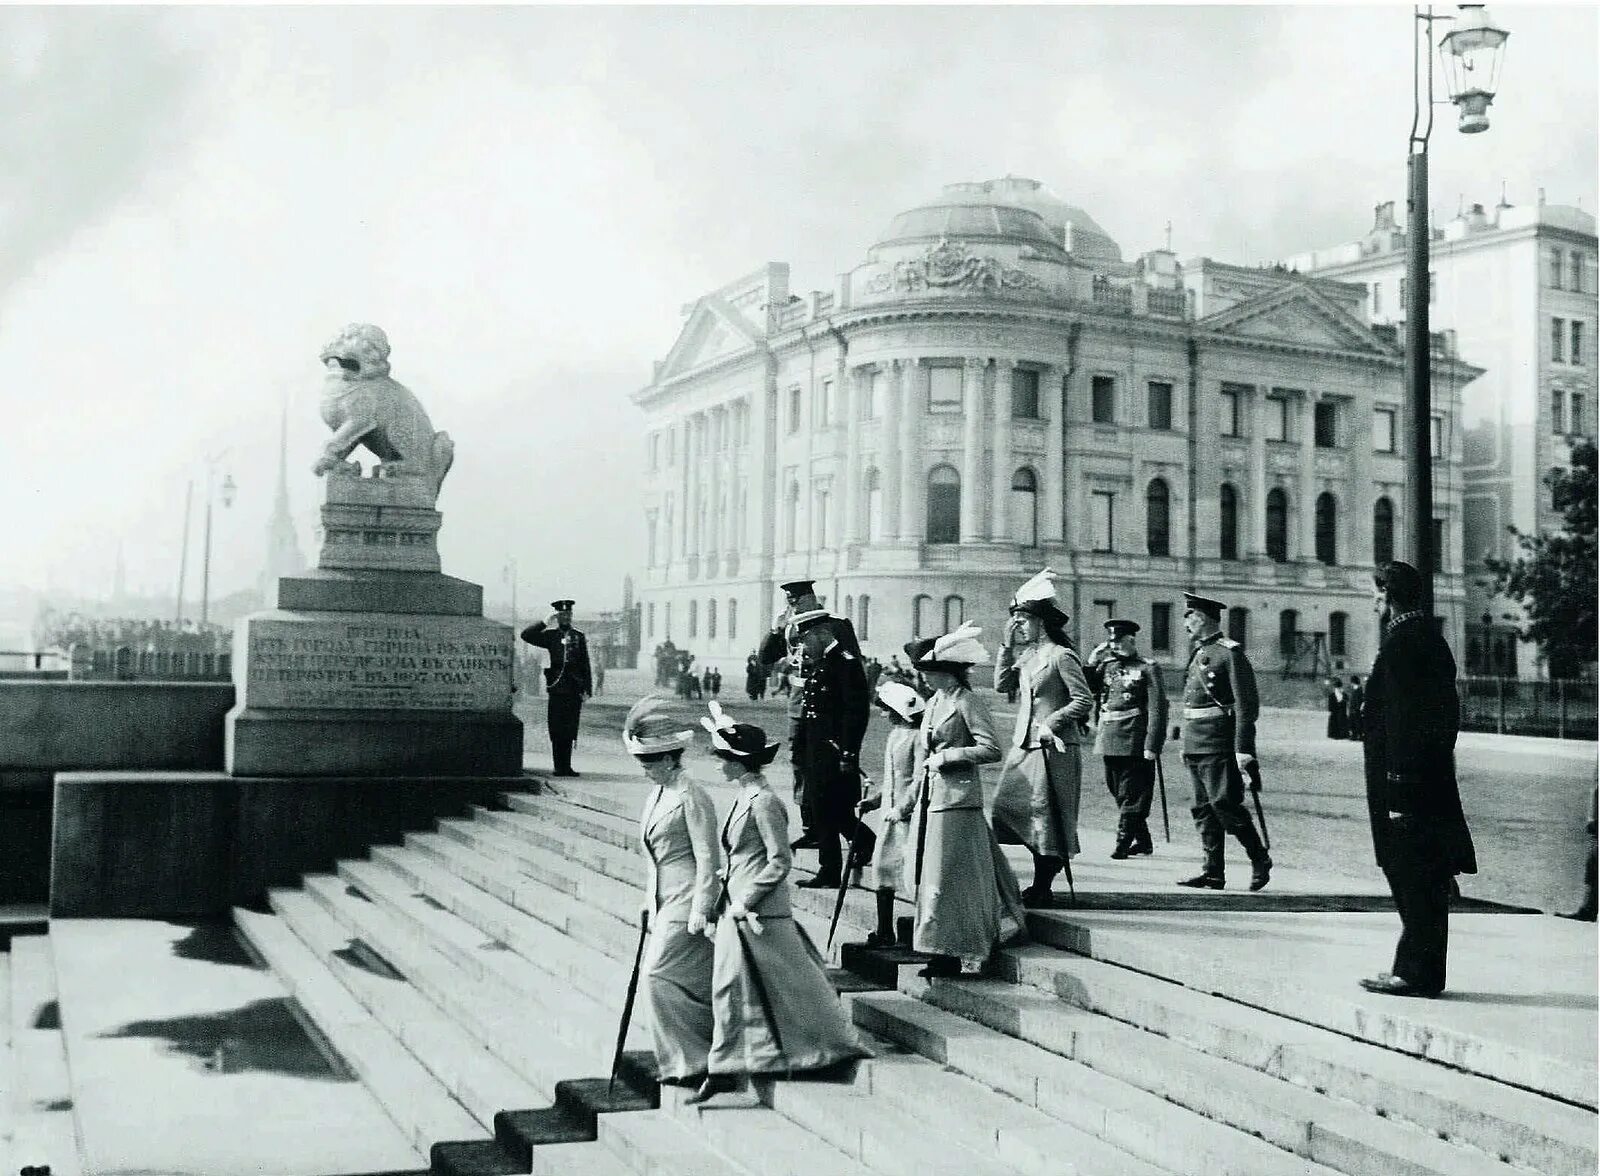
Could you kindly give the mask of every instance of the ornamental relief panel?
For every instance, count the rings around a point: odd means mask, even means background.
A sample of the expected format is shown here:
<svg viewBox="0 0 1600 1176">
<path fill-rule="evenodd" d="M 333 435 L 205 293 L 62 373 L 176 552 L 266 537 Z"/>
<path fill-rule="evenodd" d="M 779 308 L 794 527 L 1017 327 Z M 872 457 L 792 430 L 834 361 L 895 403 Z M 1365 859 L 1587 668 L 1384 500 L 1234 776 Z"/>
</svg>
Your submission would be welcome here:
<svg viewBox="0 0 1600 1176">
<path fill-rule="evenodd" d="M 1315 455 L 1315 472 L 1318 477 L 1342 477 L 1347 471 L 1348 459 L 1346 455 L 1339 453 L 1332 453 L 1320 452 Z"/>
<path fill-rule="evenodd" d="M 1298 471 L 1300 464 L 1297 453 L 1293 451 L 1282 451 L 1274 450 L 1269 455 L 1269 468 L 1273 471 L 1279 473 L 1289 473 Z"/>
<path fill-rule="evenodd" d="M 872 294 L 945 292 L 989 294 L 1002 293 L 1044 295 L 1048 289 L 1040 279 L 1025 271 L 1006 267 L 997 257 L 974 254 L 965 243 L 942 239 L 920 257 L 898 261 L 891 267 L 874 274 L 866 283 L 866 292 Z"/>
<path fill-rule="evenodd" d="M 963 419 L 955 416 L 925 417 L 924 441 L 925 447 L 939 449 L 959 449 L 963 447 Z"/>
</svg>

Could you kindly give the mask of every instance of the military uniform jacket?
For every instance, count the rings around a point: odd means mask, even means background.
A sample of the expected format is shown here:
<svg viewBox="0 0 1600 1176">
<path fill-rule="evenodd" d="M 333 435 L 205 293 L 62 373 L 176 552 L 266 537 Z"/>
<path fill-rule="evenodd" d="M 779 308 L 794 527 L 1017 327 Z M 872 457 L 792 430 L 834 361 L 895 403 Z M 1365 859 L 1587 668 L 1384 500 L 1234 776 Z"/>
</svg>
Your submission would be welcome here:
<svg viewBox="0 0 1600 1176">
<path fill-rule="evenodd" d="M 1188 666 L 1183 696 L 1183 752 L 1188 755 L 1205 755 L 1229 753 L 1255 755 L 1256 724 L 1259 714 L 1259 699 L 1253 670 L 1241 644 L 1218 633 L 1195 644 Z"/>
<path fill-rule="evenodd" d="M 791 628 L 787 648 L 784 634 L 773 632 L 764 640 L 760 654 L 763 663 L 773 663 L 787 656 L 802 683 L 791 700 L 791 718 L 821 726 L 823 737 L 836 742 L 842 752 L 858 753 L 869 719 L 869 700 L 862 656 L 850 621 L 826 615 L 805 621 Z"/>
<path fill-rule="evenodd" d="M 546 651 L 550 658 L 550 664 L 544 671 L 547 690 L 551 693 L 575 693 L 586 695 L 592 693 L 592 675 L 585 634 L 573 628 L 552 630 L 543 620 L 526 627 L 521 636 L 524 641 Z"/>
<path fill-rule="evenodd" d="M 1141 757 L 1146 750 L 1158 756 L 1164 745 L 1168 705 L 1160 666 L 1152 660 L 1139 657 L 1129 659 L 1112 656 L 1085 668 L 1090 681 L 1101 700 L 1100 722 L 1094 743 L 1094 753 L 1109 757 Z"/>
</svg>

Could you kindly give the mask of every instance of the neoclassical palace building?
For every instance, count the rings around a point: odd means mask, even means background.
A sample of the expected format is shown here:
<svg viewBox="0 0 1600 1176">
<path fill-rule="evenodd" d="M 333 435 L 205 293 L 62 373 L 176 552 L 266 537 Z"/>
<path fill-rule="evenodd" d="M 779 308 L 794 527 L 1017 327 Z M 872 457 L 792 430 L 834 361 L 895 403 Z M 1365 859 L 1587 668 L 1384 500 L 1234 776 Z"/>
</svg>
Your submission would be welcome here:
<svg viewBox="0 0 1600 1176">
<path fill-rule="evenodd" d="M 634 400 L 645 416 L 646 539 L 640 587 L 642 653 L 668 638 L 706 665 L 736 673 L 782 605 L 781 582 L 810 576 L 832 610 L 853 620 L 866 652 L 888 659 L 905 641 L 974 619 L 997 639 L 1011 592 L 1041 566 L 1055 567 L 1080 645 L 1095 644 L 1112 614 L 1140 619 L 1142 648 L 1165 662 L 1184 657 L 1180 592 L 1189 586 L 1230 603 L 1229 630 L 1248 644 L 1261 671 L 1366 670 L 1375 649 L 1369 578 L 1373 563 L 1405 549 L 1403 361 L 1396 332 L 1367 325 L 1364 286 L 1151 251 L 1130 263 L 1093 220 L 1030 179 L 949 185 L 935 202 L 901 213 L 832 291 L 792 295 L 786 265 L 772 264 L 692 302 L 679 338 Z M 1462 625 L 1460 389 L 1479 374 L 1440 336 L 1434 364 L 1435 501 L 1444 560 L 1437 600 L 1455 641 Z"/>
</svg>

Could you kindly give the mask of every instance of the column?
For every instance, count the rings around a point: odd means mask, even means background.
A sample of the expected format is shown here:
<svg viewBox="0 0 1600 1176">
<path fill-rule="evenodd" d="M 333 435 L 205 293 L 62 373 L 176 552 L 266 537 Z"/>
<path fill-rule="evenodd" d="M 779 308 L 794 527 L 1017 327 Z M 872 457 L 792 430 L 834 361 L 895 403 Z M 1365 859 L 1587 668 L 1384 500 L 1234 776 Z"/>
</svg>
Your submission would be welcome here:
<svg viewBox="0 0 1600 1176">
<path fill-rule="evenodd" d="M 1367 397 L 1355 396 L 1343 404 L 1345 418 L 1340 422 L 1348 459 L 1347 503 L 1349 547 L 1340 552 L 1340 563 L 1347 565 L 1370 566 L 1373 558 L 1373 509 L 1377 494 L 1372 471 L 1372 426 L 1373 398 L 1377 381 L 1375 375 L 1369 378 L 1369 391 Z"/>
<path fill-rule="evenodd" d="M 978 356 L 965 359 L 963 396 L 964 426 L 960 493 L 960 543 L 977 543 L 986 527 L 982 517 L 985 496 L 980 493 L 982 433 L 984 410 L 983 387 L 986 361 Z"/>
<path fill-rule="evenodd" d="M 752 497 L 750 515 L 754 525 L 754 534 L 749 533 L 751 523 L 747 520 L 747 542 L 752 553 L 764 557 L 760 572 L 764 577 L 772 571 L 766 561 L 772 556 L 775 543 L 777 389 L 773 364 L 769 361 L 761 389 L 752 397 L 750 440 Z M 760 599 L 755 624 L 765 624 L 765 610 L 771 601 Z"/>
<path fill-rule="evenodd" d="M 1040 374 L 1040 399 L 1046 438 L 1046 454 L 1041 489 L 1042 495 L 1040 537 L 1043 543 L 1056 543 L 1064 540 L 1064 491 L 1065 485 L 1064 450 L 1065 400 L 1063 388 L 1063 368 L 1050 364 Z"/>
<path fill-rule="evenodd" d="M 925 538 L 923 522 L 925 498 L 924 479 L 925 471 L 921 453 L 922 428 L 928 393 L 927 382 L 929 369 L 919 358 L 895 361 L 896 377 L 901 389 L 900 447 L 901 487 L 898 532 L 902 542 L 919 543 Z"/>
<path fill-rule="evenodd" d="M 894 540 L 900 537 L 900 509 L 903 453 L 898 442 L 905 412 L 898 363 L 877 365 L 877 370 L 884 382 L 883 396 L 884 417 L 879 426 L 879 461 L 882 513 L 881 532 L 883 539 Z"/>
<path fill-rule="evenodd" d="M 1264 422 L 1264 390 L 1257 387 L 1250 390 L 1248 407 L 1250 438 L 1250 481 L 1248 498 L 1241 508 L 1248 512 L 1248 528 L 1243 532 L 1250 537 L 1246 557 L 1259 557 L 1266 553 L 1266 476 Z"/>
<path fill-rule="evenodd" d="M 840 496 L 840 523 L 835 532 L 840 538 L 839 546 L 862 542 L 861 469 L 862 459 L 861 390 L 860 369 L 849 369 L 846 359 L 841 354 L 836 367 L 836 387 L 839 391 L 846 437 L 846 453 L 843 492 Z"/>
<path fill-rule="evenodd" d="M 1010 515 L 1011 483 L 1016 463 L 1012 451 L 1013 414 L 1012 409 L 1012 383 L 1015 361 L 1008 359 L 996 359 L 994 366 L 992 471 L 989 538 L 997 543 L 1010 540 Z"/>
<path fill-rule="evenodd" d="M 691 468 L 693 464 L 694 442 L 693 415 L 685 418 L 683 422 L 683 440 L 680 456 L 682 462 L 681 489 L 679 505 L 680 527 L 680 554 L 686 559 L 690 552 L 690 535 L 693 528 L 693 516 Z"/>
<path fill-rule="evenodd" d="M 1320 397 L 1316 391 L 1308 391 L 1303 395 L 1302 432 L 1300 439 L 1301 465 L 1299 495 L 1301 500 L 1300 529 L 1301 546 L 1298 555 L 1300 559 L 1310 561 L 1316 558 L 1316 529 L 1315 508 L 1319 484 L 1316 472 L 1315 428 L 1315 407 Z"/>
</svg>

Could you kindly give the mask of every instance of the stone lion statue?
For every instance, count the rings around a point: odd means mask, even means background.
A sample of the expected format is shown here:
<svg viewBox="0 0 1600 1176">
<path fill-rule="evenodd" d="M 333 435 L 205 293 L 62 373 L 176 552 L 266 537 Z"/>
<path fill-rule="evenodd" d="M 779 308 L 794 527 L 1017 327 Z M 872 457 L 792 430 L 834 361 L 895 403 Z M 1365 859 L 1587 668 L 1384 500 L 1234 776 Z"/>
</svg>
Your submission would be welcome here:
<svg viewBox="0 0 1600 1176">
<path fill-rule="evenodd" d="M 454 443 L 447 433 L 434 431 L 430 419 L 413 392 L 389 376 L 390 345 L 383 329 L 369 324 L 351 324 L 322 350 L 320 358 L 328 370 L 321 398 L 321 417 L 333 431 L 312 469 L 316 475 L 361 476 L 360 463 L 346 460 L 358 445 L 363 445 L 381 461 L 374 474 L 382 478 L 425 478 L 435 497 L 453 461 Z"/>
</svg>

